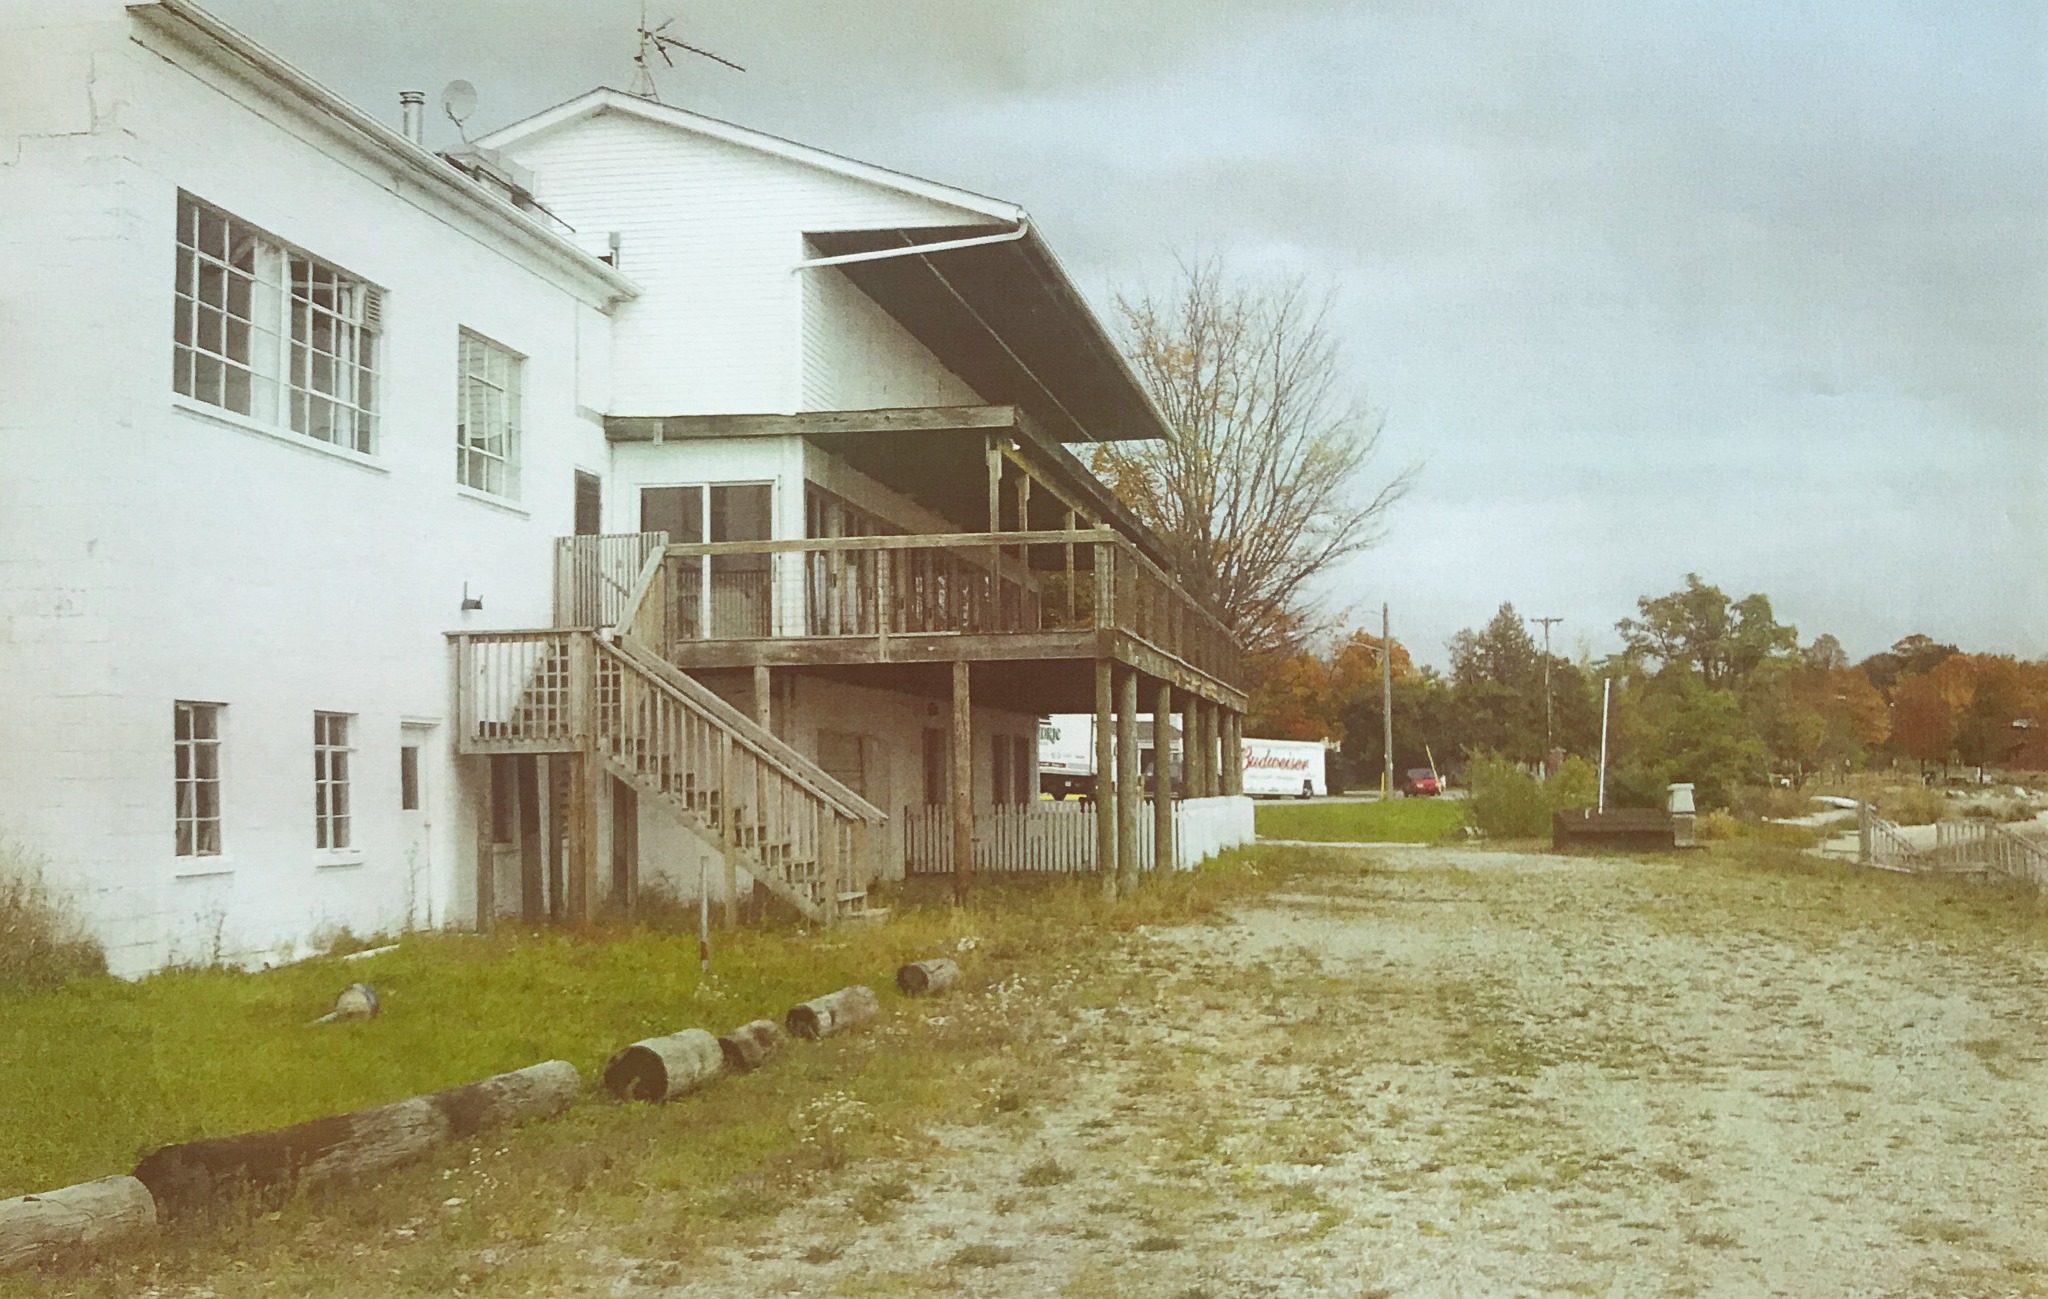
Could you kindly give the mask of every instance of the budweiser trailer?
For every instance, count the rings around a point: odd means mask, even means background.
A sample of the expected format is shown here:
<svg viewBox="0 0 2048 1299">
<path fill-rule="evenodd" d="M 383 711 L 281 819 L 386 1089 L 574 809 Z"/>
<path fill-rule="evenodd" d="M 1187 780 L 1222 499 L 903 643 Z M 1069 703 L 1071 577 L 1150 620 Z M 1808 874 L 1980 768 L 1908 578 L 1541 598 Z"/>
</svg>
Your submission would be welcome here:
<svg viewBox="0 0 2048 1299">
<path fill-rule="evenodd" d="M 1244 794 L 1260 797 L 1288 797 L 1305 798 L 1327 794 L 1325 767 L 1326 749 L 1321 741 L 1294 741 L 1246 737 L 1242 741 Z"/>
</svg>

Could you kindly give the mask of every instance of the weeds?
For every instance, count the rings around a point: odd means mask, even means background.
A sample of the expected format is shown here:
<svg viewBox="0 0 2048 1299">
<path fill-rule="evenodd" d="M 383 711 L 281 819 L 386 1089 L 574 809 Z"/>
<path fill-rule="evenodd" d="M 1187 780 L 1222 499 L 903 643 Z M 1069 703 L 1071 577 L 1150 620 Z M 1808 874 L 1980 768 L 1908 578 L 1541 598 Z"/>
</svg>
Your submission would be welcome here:
<svg viewBox="0 0 2048 1299">
<path fill-rule="evenodd" d="M 48 886 L 45 861 L 14 841 L 0 837 L 0 989 L 47 989 L 59 987 L 74 978 L 105 973 L 105 952 L 91 937 L 67 901 Z"/>
</svg>

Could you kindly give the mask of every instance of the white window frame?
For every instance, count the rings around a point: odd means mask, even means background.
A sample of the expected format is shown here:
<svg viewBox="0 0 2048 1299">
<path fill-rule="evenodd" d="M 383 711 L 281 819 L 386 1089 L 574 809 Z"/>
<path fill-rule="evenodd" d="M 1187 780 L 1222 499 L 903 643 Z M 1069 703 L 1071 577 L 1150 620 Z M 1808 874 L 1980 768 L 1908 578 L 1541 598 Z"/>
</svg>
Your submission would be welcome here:
<svg viewBox="0 0 2048 1299">
<path fill-rule="evenodd" d="M 354 750 L 352 746 L 354 715 L 334 712 L 314 712 L 314 789 L 315 847 L 324 853 L 347 853 L 354 850 L 352 830 L 353 810 L 352 783 Z"/>
<path fill-rule="evenodd" d="M 364 455 L 375 455 L 377 440 L 377 345 L 381 315 L 381 290 L 181 190 L 177 208 L 173 388 L 183 398 L 249 418 L 261 425 Z"/>
<path fill-rule="evenodd" d="M 522 394 L 524 356 L 466 327 L 459 332 L 457 378 L 456 478 L 463 487 L 508 500 L 518 500 L 520 456 L 523 427 Z"/>
<path fill-rule="evenodd" d="M 222 834 L 221 723 L 224 705 L 206 702 L 174 701 L 174 856 L 183 859 L 220 857 L 223 853 Z"/>
</svg>

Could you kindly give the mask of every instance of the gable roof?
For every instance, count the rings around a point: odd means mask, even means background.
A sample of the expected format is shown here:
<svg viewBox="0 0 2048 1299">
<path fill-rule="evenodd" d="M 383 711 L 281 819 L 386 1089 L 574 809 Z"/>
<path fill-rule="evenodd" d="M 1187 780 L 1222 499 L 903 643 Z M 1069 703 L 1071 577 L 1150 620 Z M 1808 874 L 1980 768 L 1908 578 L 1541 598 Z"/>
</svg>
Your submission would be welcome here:
<svg viewBox="0 0 2048 1299">
<path fill-rule="evenodd" d="M 607 112 L 626 115 L 968 212 L 996 221 L 1014 224 L 1025 219 L 1024 210 L 1015 204 L 863 162 L 763 132 L 660 103 L 609 87 L 599 87 L 482 137 L 476 143 L 486 148 L 503 149 Z"/>
<path fill-rule="evenodd" d="M 837 268 L 951 369 L 993 402 L 1029 408 L 1056 440 L 1065 442 L 1171 438 L 1171 428 L 1024 209 L 1014 204 L 892 170 L 609 88 L 598 88 L 481 138 L 482 147 L 502 150 L 611 112 L 943 206 L 931 222 L 860 229 L 805 229 L 802 234 L 828 259 L 849 259 Z"/>
<path fill-rule="evenodd" d="M 295 66 L 188 0 L 152 0 L 127 5 L 127 12 L 139 24 L 241 80 L 263 88 L 282 103 L 324 129 L 329 137 L 363 158 L 407 172 L 429 194 L 448 203 L 525 255 L 535 267 L 570 281 L 599 301 L 614 302 L 636 296 L 640 290 L 630 279 L 507 202 L 470 181 L 436 155 L 332 91 Z"/>
</svg>

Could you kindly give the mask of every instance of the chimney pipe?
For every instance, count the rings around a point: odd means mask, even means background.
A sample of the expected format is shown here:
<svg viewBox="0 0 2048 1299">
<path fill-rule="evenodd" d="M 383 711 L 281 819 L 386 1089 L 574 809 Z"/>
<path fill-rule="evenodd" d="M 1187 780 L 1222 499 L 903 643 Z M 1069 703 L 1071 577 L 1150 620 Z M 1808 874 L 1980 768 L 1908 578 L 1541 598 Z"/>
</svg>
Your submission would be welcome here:
<svg viewBox="0 0 2048 1299">
<path fill-rule="evenodd" d="M 424 110 L 425 92 L 417 90 L 400 91 L 402 122 L 402 132 L 409 140 L 424 147 Z"/>
</svg>

